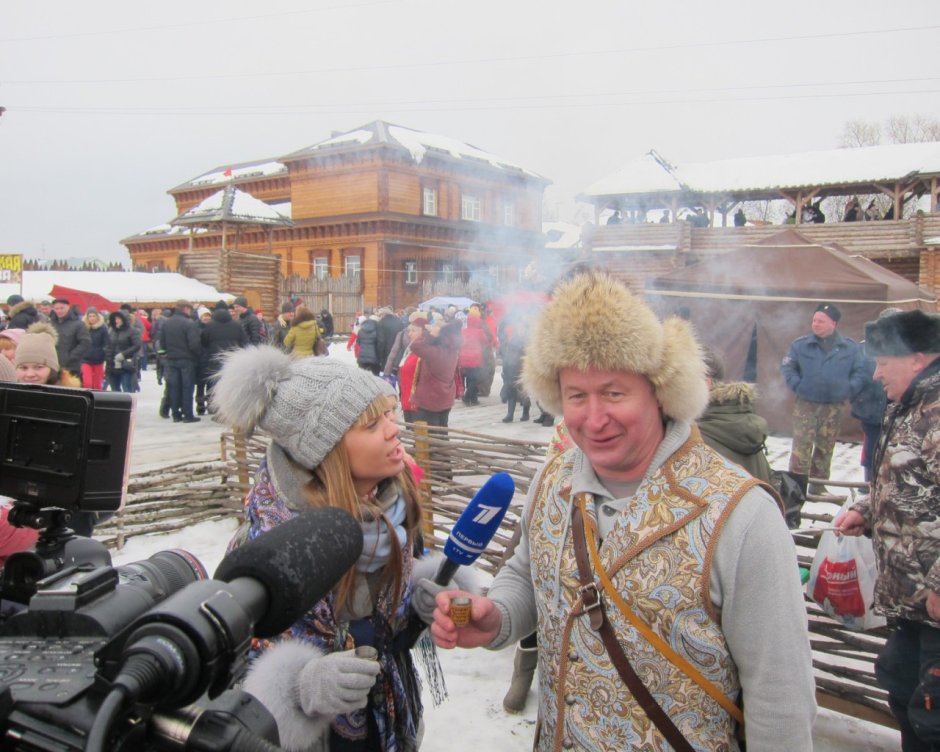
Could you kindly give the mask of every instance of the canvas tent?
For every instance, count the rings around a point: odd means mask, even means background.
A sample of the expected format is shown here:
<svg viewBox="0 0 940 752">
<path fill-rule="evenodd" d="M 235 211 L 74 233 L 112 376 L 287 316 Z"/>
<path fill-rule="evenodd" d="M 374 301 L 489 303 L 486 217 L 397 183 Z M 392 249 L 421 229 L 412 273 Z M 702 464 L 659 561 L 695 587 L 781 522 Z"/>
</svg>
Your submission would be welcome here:
<svg viewBox="0 0 940 752">
<path fill-rule="evenodd" d="M 866 321 L 874 320 L 885 307 L 936 309 L 936 297 L 866 258 L 850 255 L 837 245 L 818 245 L 791 228 L 752 246 L 734 250 L 648 281 L 645 289 L 652 306 L 663 316 L 673 314 L 679 307 L 687 307 L 700 342 L 715 349 L 724 358 L 728 380 L 737 380 L 748 376 L 757 383 L 759 395 L 758 412 L 767 419 L 773 432 L 785 434 L 791 433 L 792 395 L 780 375 L 780 363 L 793 339 L 810 333 L 809 326 L 816 307 L 822 302 L 834 303 L 842 312 L 839 332 L 860 342 Z M 857 422 L 848 417 L 843 424 L 843 437 L 861 436 Z"/>
</svg>

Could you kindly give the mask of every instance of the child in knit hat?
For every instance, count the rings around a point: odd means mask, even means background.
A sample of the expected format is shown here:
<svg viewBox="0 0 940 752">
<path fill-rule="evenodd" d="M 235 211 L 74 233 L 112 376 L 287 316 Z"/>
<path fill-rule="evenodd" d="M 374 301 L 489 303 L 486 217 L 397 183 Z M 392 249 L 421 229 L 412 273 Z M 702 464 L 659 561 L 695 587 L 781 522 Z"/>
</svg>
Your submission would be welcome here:
<svg viewBox="0 0 940 752">
<path fill-rule="evenodd" d="M 248 434 L 259 427 L 272 437 L 245 505 L 246 521 L 230 545 L 234 548 L 311 507 L 338 507 L 361 522 L 365 544 L 359 562 L 343 576 L 333 589 L 277 641 L 256 641 L 245 687 L 272 712 L 278 723 L 281 745 L 288 750 L 366 749 L 383 751 L 417 749 L 421 716 L 420 689 L 405 634 L 412 612 L 412 583 L 436 572 L 438 559 L 421 559 L 420 512 L 415 484 L 399 434 L 393 389 L 384 381 L 363 370 L 331 358 L 293 359 L 279 348 L 262 345 L 226 352 L 211 398 L 218 420 Z M 378 661 L 355 656 L 353 648 L 370 645 L 378 650 Z"/>
<path fill-rule="evenodd" d="M 38 322 L 31 325 L 20 338 L 16 350 L 15 366 L 17 382 L 22 383 L 42 384 L 75 387 L 81 387 L 81 380 L 66 369 L 60 367 L 56 350 L 57 332 L 51 325 L 44 322 Z"/>
</svg>

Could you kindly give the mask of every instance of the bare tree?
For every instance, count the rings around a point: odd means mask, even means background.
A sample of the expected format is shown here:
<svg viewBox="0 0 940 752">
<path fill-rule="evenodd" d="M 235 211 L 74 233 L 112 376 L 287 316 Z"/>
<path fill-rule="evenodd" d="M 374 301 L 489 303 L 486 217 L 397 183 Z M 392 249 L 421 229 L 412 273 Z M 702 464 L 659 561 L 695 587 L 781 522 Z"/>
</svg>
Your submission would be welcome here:
<svg viewBox="0 0 940 752">
<path fill-rule="evenodd" d="M 893 143 L 910 143 L 932 141 L 940 141 L 940 120 L 919 114 L 912 116 L 895 116 L 888 119 L 886 128 L 889 140 Z"/>
<path fill-rule="evenodd" d="M 853 148 L 867 146 L 878 145 L 881 140 L 881 127 L 878 123 L 861 120 L 852 120 L 844 123 L 843 130 L 840 140 L 840 146 L 843 148 Z"/>
</svg>

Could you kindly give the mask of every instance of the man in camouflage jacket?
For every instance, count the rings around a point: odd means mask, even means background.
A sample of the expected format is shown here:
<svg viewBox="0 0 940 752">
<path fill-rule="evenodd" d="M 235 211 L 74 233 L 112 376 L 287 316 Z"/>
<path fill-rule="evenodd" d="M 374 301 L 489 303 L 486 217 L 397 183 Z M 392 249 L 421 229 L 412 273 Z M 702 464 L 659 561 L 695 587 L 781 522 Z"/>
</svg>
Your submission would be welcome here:
<svg viewBox="0 0 940 752">
<path fill-rule="evenodd" d="M 872 491 L 836 521 L 837 529 L 848 535 L 871 534 L 878 568 L 874 608 L 887 616 L 893 629 L 876 664 L 876 677 L 889 694 L 889 703 L 901 726 L 903 752 L 940 751 L 940 317 L 917 310 L 890 315 L 866 325 L 865 350 L 876 362 L 874 377 L 884 385 L 889 402 L 874 458 Z"/>
</svg>

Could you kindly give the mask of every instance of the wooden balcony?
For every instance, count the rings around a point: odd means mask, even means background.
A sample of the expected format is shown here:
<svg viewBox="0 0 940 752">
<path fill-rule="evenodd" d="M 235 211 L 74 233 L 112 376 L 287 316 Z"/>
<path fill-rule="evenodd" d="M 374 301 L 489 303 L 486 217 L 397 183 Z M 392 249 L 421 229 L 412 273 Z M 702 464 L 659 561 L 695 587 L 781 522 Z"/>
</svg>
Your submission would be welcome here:
<svg viewBox="0 0 940 752">
<path fill-rule="evenodd" d="M 591 261 L 623 277 L 635 288 L 642 289 L 646 279 L 703 260 L 709 256 L 756 244 L 787 228 L 780 225 L 696 228 L 686 221 L 668 224 L 608 225 L 594 228 L 581 239 Z M 928 213 L 901 220 L 796 225 L 796 229 L 810 239 L 824 245 L 837 244 L 849 252 L 867 257 L 934 293 L 940 291 L 940 219 L 940 213 Z"/>
</svg>

